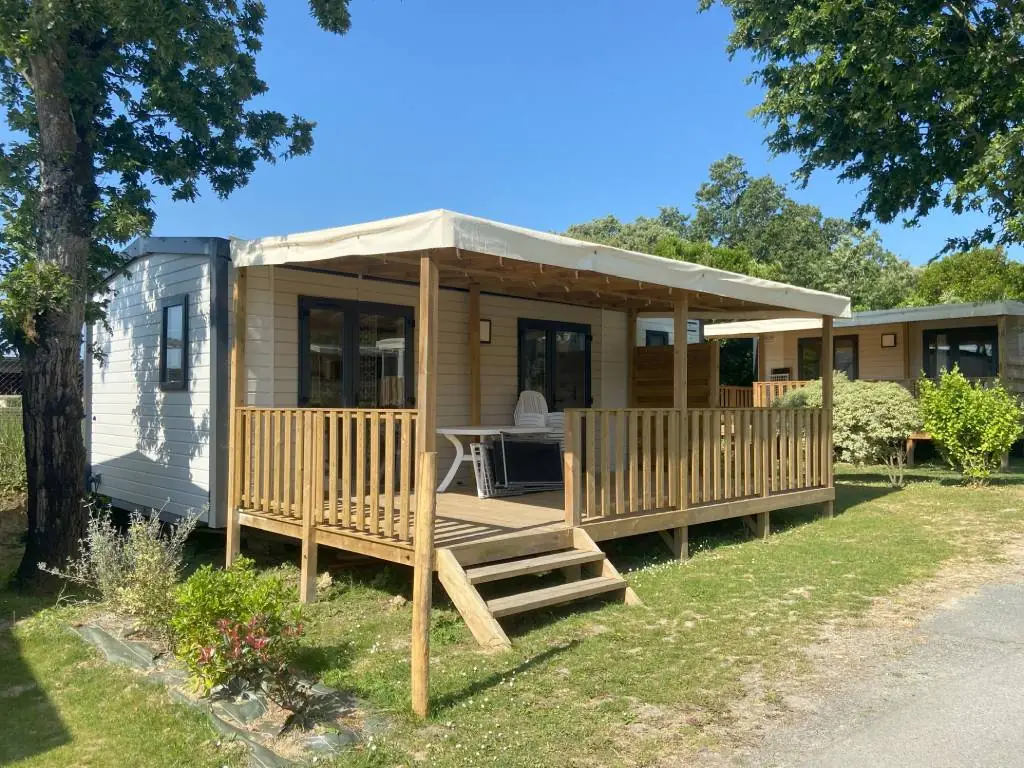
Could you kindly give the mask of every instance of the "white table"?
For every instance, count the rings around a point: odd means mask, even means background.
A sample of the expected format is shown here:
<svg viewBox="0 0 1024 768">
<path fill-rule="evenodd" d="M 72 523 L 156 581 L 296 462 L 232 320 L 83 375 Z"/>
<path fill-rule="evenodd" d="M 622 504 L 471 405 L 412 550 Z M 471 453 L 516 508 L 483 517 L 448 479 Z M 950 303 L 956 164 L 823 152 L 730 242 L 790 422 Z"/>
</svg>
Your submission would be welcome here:
<svg viewBox="0 0 1024 768">
<path fill-rule="evenodd" d="M 504 435 L 544 435 L 549 434 L 553 431 L 551 427 L 531 426 L 460 426 L 458 427 L 443 427 L 436 430 L 437 434 L 445 437 L 455 448 L 456 454 L 451 467 L 437 489 L 438 494 L 445 492 L 454 479 L 462 463 L 472 463 L 472 456 L 468 454 L 461 438 L 466 437 L 496 437 Z"/>
</svg>

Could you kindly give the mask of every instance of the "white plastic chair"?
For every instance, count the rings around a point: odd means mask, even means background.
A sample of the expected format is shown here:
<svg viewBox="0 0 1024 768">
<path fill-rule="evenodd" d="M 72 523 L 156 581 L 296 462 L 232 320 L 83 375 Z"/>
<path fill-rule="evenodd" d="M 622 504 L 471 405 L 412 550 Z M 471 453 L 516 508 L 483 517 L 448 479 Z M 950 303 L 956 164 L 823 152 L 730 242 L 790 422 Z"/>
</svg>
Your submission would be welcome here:
<svg viewBox="0 0 1024 768">
<path fill-rule="evenodd" d="M 514 425 L 519 426 L 529 426 L 534 427 L 545 426 L 545 420 L 548 414 L 548 406 L 545 398 L 541 393 L 530 390 L 525 390 L 520 393 L 514 413 Z"/>
<path fill-rule="evenodd" d="M 564 451 L 564 415 L 560 413 L 549 413 L 545 397 L 540 392 L 525 390 L 520 395 L 514 413 L 514 423 L 518 426 L 549 427 L 551 432 L 538 439 L 546 440 L 554 440 L 559 443 L 560 449 Z"/>
</svg>

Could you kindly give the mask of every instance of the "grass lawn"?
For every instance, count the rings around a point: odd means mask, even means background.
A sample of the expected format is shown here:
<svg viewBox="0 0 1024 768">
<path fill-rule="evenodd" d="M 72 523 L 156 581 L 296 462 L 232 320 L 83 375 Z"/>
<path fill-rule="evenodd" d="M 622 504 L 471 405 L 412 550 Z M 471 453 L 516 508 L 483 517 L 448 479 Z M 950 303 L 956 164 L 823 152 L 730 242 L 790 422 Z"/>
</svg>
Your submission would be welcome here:
<svg viewBox="0 0 1024 768">
<path fill-rule="evenodd" d="M 164 688 L 146 683 L 128 671 L 108 665 L 70 630 L 70 623 L 81 618 L 89 608 L 54 605 L 54 596 L 20 594 L 7 590 L 0 591 L 0 766 L 44 767 L 89 766 L 93 768 L 135 766 L 229 766 L 245 764 L 244 755 L 234 746 L 217 746 L 217 737 L 204 715 L 182 705 L 171 703 Z M 0 512 L 0 584 L 17 565 L 22 551 L 17 540 L 25 518 L 8 512 Z"/>
<path fill-rule="evenodd" d="M 876 597 L 928 577 L 953 559 L 997 559 L 1004 543 L 1024 533 L 1024 465 L 992 486 L 981 490 L 960 487 L 949 473 L 928 469 L 911 471 L 909 487 L 896 491 L 885 486 L 882 473 L 839 468 L 837 518 L 819 521 L 816 508 L 772 514 L 773 534 L 768 541 L 746 541 L 738 521 L 705 526 L 691 530 L 692 559 L 674 564 L 658 536 L 606 543 L 611 556 L 645 604 L 641 608 L 599 603 L 532 614 L 507 623 L 514 650 L 499 654 L 482 653 L 439 590 L 432 632 L 432 720 L 420 725 L 408 713 L 410 607 L 392 604 L 395 594 L 410 595 L 410 571 L 378 565 L 340 571 L 326 598 L 309 609 L 303 666 L 330 685 L 351 689 L 390 714 L 395 726 L 374 752 L 361 754 L 360 761 L 392 766 L 424 759 L 428 765 L 574 766 L 650 765 L 667 751 L 682 755 L 704 746 L 716 748 L 735 714 L 733 708 L 754 682 L 770 707 L 773 683 L 801 672 L 807 663 L 801 653 L 832 619 L 863 613 Z M 23 672 L 0 669 L 0 694 L 5 710 L 20 710 L 14 721 L 0 718 L 0 764 L 24 756 L 26 765 L 197 764 L 230 762 L 212 746 L 212 734 L 198 718 L 183 711 L 171 717 L 152 705 L 160 694 L 132 683 L 131 677 L 95 663 L 95 655 L 62 628 L 68 609 L 43 611 L 0 636 L 5 659 L 15 646 Z M 0 591 L 0 608 L 8 617 L 19 599 Z M 48 708 L 45 720 L 28 717 L 29 707 Z M 32 690 L 16 692 L 22 677 L 34 682 Z"/>
</svg>

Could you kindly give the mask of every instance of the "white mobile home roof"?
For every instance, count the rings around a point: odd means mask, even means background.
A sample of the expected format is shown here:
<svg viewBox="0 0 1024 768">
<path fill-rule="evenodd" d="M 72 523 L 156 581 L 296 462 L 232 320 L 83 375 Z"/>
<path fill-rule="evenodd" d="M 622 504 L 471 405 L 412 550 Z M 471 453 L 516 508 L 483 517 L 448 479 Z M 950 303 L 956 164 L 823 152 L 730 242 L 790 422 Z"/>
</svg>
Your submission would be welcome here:
<svg viewBox="0 0 1024 768">
<path fill-rule="evenodd" d="M 584 271 L 793 310 L 806 314 L 850 317 L 850 302 L 846 297 L 723 271 L 700 265 L 610 247 L 443 210 L 432 211 L 348 226 L 295 234 L 232 241 L 232 258 L 237 267 L 305 263 L 350 256 L 368 257 L 449 248 L 520 261 Z"/>
<path fill-rule="evenodd" d="M 835 328 L 842 328 L 912 322 L 989 317 L 1005 315 L 1024 316 L 1024 302 L 1012 301 L 957 304 L 947 304 L 857 312 L 847 319 L 835 320 Z M 815 318 L 783 318 L 777 319 L 710 324 L 705 326 L 704 333 L 707 338 L 723 338 L 746 337 L 791 331 L 821 329 L 821 321 Z"/>
</svg>

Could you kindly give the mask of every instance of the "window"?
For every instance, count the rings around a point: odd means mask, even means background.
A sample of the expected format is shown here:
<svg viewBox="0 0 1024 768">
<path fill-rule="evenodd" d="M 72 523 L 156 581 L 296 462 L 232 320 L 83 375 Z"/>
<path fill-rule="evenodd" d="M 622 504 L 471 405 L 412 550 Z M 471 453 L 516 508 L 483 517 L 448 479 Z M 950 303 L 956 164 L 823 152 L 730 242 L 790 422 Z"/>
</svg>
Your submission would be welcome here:
<svg viewBox="0 0 1024 768">
<path fill-rule="evenodd" d="M 658 330 L 646 330 L 645 335 L 645 345 L 649 347 L 658 346 L 669 346 L 669 335 L 668 331 Z"/>
<path fill-rule="evenodd" d="M 165 299 L 161 303 L 161 328 L 159 365 L 160 385 L 162 390 L 185 390 L 188 386 L 188 328 L 187 295 L 183 294 Z"/>
<path fill-rule="evenodd" d="M 851 380 L 859 378 L 858 336 L 853 335 L 833 337 L 833 370 L 844 373 Z M 822 346 L 820 338 L 800 338 L 798 342 L 798 379 L 805 381 L 821 378 L 821 371 Z"/>
<path fill-rule="evenodd" d="M 996 326 L 929 330 L 923 334 L 924 350 L 924 366 L 926 375 L 933 378 L 938 376 L 942 370 L 951 370 L 956 364 L 965 377 L 972 378 L 986 378 L 998 376 L 998 336 Z"/>
<path fill-rule="evenodd" d="M 412 346 L 412 307 L 301 297 L 299 306 L 300 334 L 299 403 L 304 407 L 402 408 L 411 406 L 413 399 L 412 376 L 413 367 Z"/>
<path fill-rule="evenodd" d="M 589 407 L 591 403 L 591 337 L 589 325 L 530 319 L 519 319 L 519 391 L 532 390 L 544 394 L 550 411 L 556 412 L 575 407 Z"/>
</svg>

